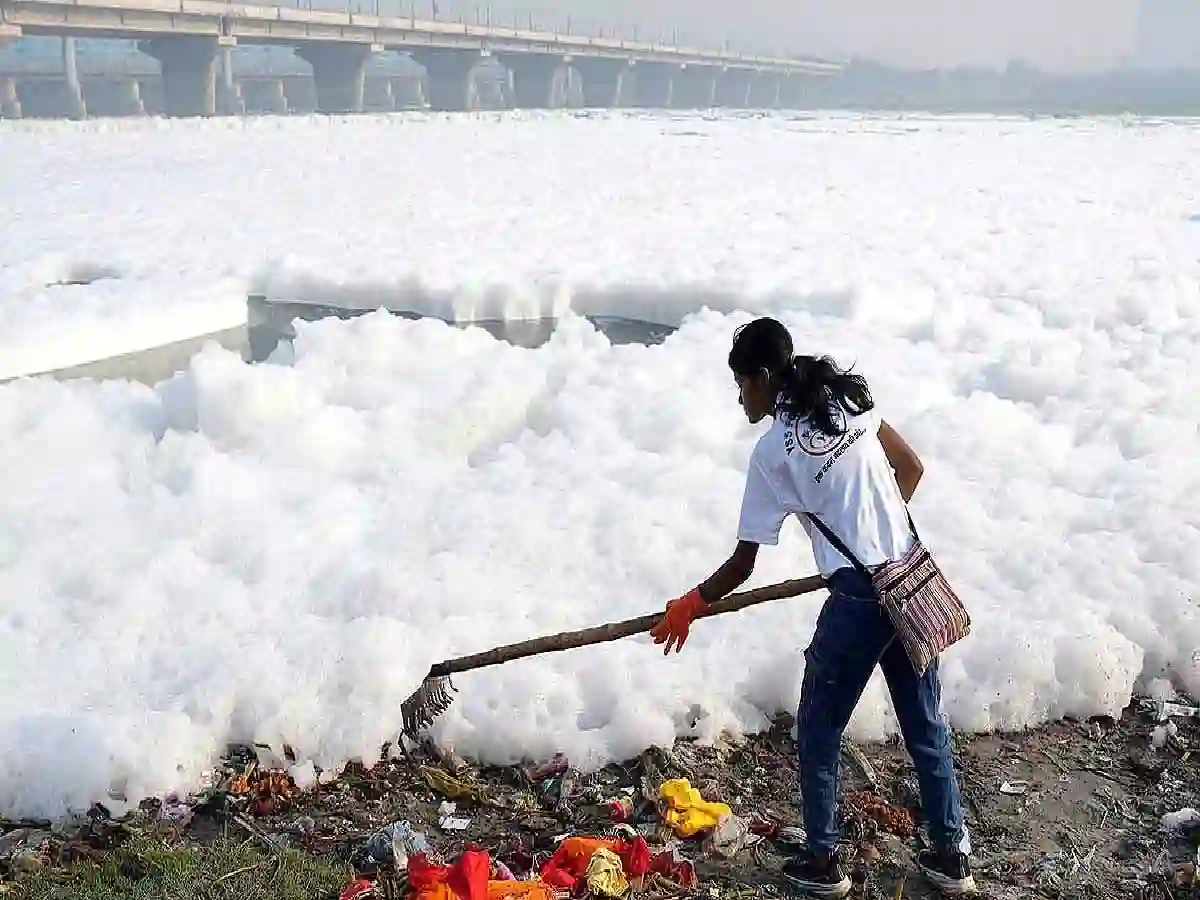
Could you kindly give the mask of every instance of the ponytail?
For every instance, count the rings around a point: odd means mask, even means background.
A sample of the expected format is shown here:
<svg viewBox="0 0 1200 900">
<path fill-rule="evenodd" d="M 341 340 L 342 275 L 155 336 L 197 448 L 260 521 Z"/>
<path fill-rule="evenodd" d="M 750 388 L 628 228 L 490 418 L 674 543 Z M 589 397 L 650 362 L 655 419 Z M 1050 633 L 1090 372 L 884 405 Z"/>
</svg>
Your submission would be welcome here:
<svg viewBox="0 0 1200 900">
<path fill-rule="evenodd" d="M 845 430 L 845 414 L 858 415 L 873 409 L 875 405 L 866 380 L 861 376 L 839 368 L 831 357 L 795 356 L 779 374 L 779 387 L 782 393 L 780 408 L 790 415 L 809 420 L 815 428 L 830 436 L 841 435 Z"/>
<path fill-rule="evenodd" d="M 844 434 L 847 415 L 859 415 L 875 407 L 866 379 L 841 368 L 828 356 L 793 355 L 792 337 L 781 323 L 771 318 L 761 318 L 737 329 L 729 356 L 729 366 L 736 374 L 751 376 L 764 371 L 769 374 L 771 386 L 781 394 L 779 409 L 792 416 L 809 420 L 818 430 L 830 436 Z"/>
</svg>

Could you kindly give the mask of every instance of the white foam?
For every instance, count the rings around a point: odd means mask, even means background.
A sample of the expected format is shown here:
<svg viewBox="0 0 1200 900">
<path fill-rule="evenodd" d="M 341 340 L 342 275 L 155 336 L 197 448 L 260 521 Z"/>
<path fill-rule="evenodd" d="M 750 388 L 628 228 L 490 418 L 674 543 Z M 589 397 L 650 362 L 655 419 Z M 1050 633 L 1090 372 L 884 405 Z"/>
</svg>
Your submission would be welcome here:
<svg viewBox="0 0 1200 900">
<path fill-rule="evenodd" d="M 254 256 L 275 260 L 257 273 L 345 297 L 398 291 L 405 266 L 464 310 L 473 285 L 514 284 L 592 312 L 653 311 L 683 325 L 662 347 L 613 346 L 583 321 L 569 317 L 546 348 L 521 350 L 474 331 L 377 315 L 301 327 L 294 353 L 255 368 L 212 346 L 183 374 L 159 386 L 19 381 L 0 393 L 0 814 L 53 814 L 119 789 L 131 798 L 193 787 L 228 739 L 292 744 L 302 777 L 377 750 L 399 727 L 399 705 L 437 659 L 654 610 L 707 575 L 731 547 L 745 461 L 757 432 L 741 419 L 725 358 L 733 328 L 760 310 L 780 313 L 805 351 L 831 352 L 868 375 L 882 409 L 922 454 L 927 473 L 914 505 L 921 529 L 972 607 L 976 633 L 944 660 L 945 710 L 959 728 L 1021 727 L 1063 715 L 1117 714 L 1135 686 L 1161 679 L 1200 694 L 1200 620 L 1191 599 L 1200 580 L 1200 448 L 1194 390 L 1200 371 L 1196 238 L 1182 211 L 1197 206 L 1196 175 L 1181 166 L 1197 135 L 1182 125 L 1143 131 L 1108 123 L 871 123 L 851 119 L 710 121 L 615 117 L 505 121 L 429 117 L 404 124 L 306 122 L 15 130 L 4 139 L 40 136 L 51 169 L 79 142 L 144 140 L 148 163 L 190 147 L 184 172 L 147 165 L 148 191 L 201 196 L 226 225 L 206 245 L 118 240 L 119 229 L 88 231 L 140 278 L 203 272 L 235 280 Z M 564 751 L 582 765 L 622 757 L 681 734 L 753 729 L 796 703 L 806 645 L 821 599 L 816 595 L 697 625 L 685 653 L 669 660 L 642 638 L 458 676 L 462 692 L 435 732 L 461 752 L 497 762 Z M 788 526 L 781 548 L 764 552 L 756 584 L 798 576 L 812 567 L 799 527 Z M 895 729 L 881 680 L 874 680 L 851 725 L 857 738 Z M 379 178 L 430 159 L 438 139 L 446 180 Z M 299 166 L 305 146 L 337 155 L 362 147 L 362 166 Z M 237 198 L 267 161 L 283 179 L 251 204 Z M 418 210 L 439 210 L 427 232 L 412 227 Z M 233 151 L 247 155 L 246 171 L 227 166 Z M 651 151 L 672 147 L 678 170 Z"/>
<path fill-rule="evenodd" d="M 22 274 L 19 289 L 0 292 L 0 348 L 20 348 L 29 362 L 5 362 L 3 372 L 38 371 L 37 347 L 59 366 L 142 346 L 158 330 L 164 343 L 236 325 L 235 292 L 373 308 L 381 304 L 465 320 L 577 312 L 639 315 L 672 325 L 701 303 L 725 311 L 805 305 L 935 338 L 949 331 L 978 344 L 972 313 L 981 305 L 1007 313 L 989 326 L 1027 331 L 1039 324 L 1137 328 L 1150 338 L 1176 336 L 1178 320 L 1197 315 L 1197 176 L 1193 162 L 1200 134 L 1194 124 L 1129 120 L 1026 121 L 980 117 L 744 116 L 659 115 L 635 113 L 437 115 L 417 112 L 384 116 L 0 123 L 0 266 Z M 36 300 L 47 283 L 98 269 L 116 277 L 107 284 L 52 293 L 42 299 L 99 346 L 62 341 L 63 323 L 4 310 Z M 190 315 L 155 314 L 183 289 Z"/>
</svg>

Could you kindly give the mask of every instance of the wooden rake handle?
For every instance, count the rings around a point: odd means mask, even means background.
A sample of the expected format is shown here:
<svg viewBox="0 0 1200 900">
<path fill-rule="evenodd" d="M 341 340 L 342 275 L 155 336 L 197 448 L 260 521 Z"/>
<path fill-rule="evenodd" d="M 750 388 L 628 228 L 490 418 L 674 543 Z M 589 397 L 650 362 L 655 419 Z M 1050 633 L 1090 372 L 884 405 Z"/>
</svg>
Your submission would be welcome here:
<svg viewBox="0 0 1200 900">
<path fill-rule="evenodd" d="M 661 620 L 664 614 L 660 612 L 622 621 L 580 630 L 549 635 L 450 660 L 434 665 L 427 678 L 443 677 L 456 673 L 497 665 L 527 657 L 614 641 L 647 632 Z M 826 586 L 825 577 L 818 575 L 806 577 L 730 595 L 710 605 L 698 618 L 705 618 L 737 611 L 762 603 L 801 595 L 819 590 Z"/>
</svg>

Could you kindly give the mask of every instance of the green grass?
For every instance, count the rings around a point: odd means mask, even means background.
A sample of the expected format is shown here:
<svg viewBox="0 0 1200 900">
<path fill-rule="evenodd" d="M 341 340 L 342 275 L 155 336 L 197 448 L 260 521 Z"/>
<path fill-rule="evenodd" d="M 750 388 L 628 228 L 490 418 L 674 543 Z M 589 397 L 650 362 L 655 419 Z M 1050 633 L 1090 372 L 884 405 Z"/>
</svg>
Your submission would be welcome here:
<svg viewBox="0 0 1200 900">
<path fill-rule="evenodd" d="M 350 878 L 349 867 L 288 848 L 274 854 L 251 842 L 240 843 L 224 838 L 210 847 L 170 846 L 151 836 L 136 836 L 119 849 L 102 854 L 96 859 L 27 876 L 7 885 L 2 900 L 328 900 L 335 900 Z"/>
</svg>

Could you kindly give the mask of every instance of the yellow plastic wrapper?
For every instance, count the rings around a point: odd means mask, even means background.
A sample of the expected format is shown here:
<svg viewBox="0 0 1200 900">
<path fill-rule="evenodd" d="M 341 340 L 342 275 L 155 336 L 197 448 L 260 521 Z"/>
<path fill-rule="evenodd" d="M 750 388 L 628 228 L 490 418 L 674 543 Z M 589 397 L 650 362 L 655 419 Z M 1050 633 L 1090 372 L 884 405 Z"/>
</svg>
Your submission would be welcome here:
<svg viewBox="0 0 1200 900">
<path fill-rule="evenodd" d="M 586 872 L 586 880 L 589 891 L 592 895 L 616 898 L 623 896 L 629 890 L 629 884 L 624 872 L 621 860 L 613 851 L 602 848 L 597 850 L 590 858 Z"/>
<path fill-rule="evenodd" d="M 420 766 L 419 771 L 428 786 L 441 795 L 457 800 L 467 800 L 482 803 L 489 803 L 490 797 L 484 788 L 466 779 L 456 779 L 439 769 L 427 766 Z"/>
<path fill-rule="evenodd" d="M 663 816 L 664 822 L 682 837 L 689 837 L 713 829 L 724 818 L 732 815 L 732 810 L 725 804 L 705 801 L 697 790 L 685 779 L 675 779 L 664 782 L 660 787 L 659 798 L 669 805 Z"/>
</svg>

